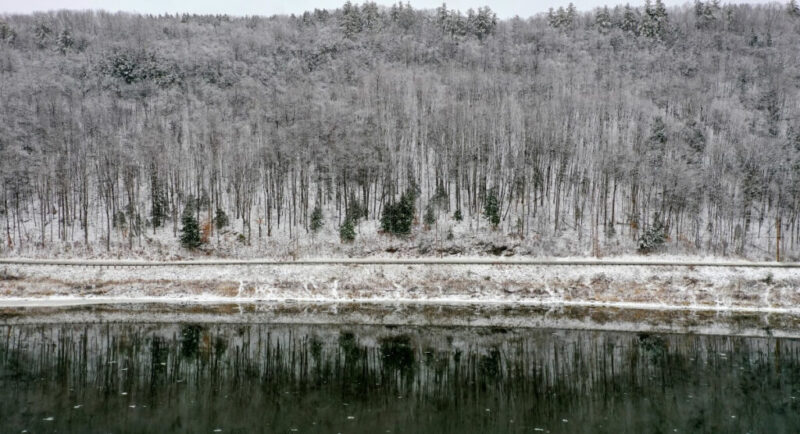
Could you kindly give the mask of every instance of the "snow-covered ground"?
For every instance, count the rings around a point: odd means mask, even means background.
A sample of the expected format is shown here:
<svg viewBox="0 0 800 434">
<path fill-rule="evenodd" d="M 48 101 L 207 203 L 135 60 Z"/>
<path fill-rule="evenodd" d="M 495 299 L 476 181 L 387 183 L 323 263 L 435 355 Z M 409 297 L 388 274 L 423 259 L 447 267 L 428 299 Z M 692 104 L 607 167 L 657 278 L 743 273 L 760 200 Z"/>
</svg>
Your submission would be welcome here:
<svg viewBox="0 0 800 434">
<path fill-rule="evenodd" d="M 304 301 L 309 302 L 371 302 L 447 304 L 470 303 L 563 306 L 609 306 L 657 310 L 707 310 L 800 313 L 800 270 L 788 268 L 753 268 L 741 267 L 625 265 L 570 265 L 468 264 L 343 264 L 219 265 L 136 267 L 104 267 L 29 265 L 10 264 L 0 266 L 0 303 L 24 303 L 34 300 L 77 302 L 151 301 L 214 302 Z"/>
<path fill-rule="evenodd" d="M 490 230 L 485 221 L 467 220 L 458 222 L 442 217 L 435 226 L 428 229 L 418 226 L 414 227 L 410 236 L 406 238 L 393 237 L 380 233 L 379 222 L 375 220 L 362 221 L 356 229 L 357 234 L 354 243 L 342 243 L 339 238 L 335 216 L 326 216 L 326 223 L 319 233 L 313 235 L 300 228 L 277 227 L 268 238 L 265 228 L 254 228 L 249 243 L 244 241 L 246 232 L 239 219 L 219 233 L 212 234 L 208 242 L 194 252 L 181 247 L 178 238 L 181 233 L 170 226 L 153 232 L 151 228 L 132 240 L 128 240 L 123 232 L 112 230 L 110 249 L 106 247 L 102 222 L 94 222 L 87 246 L 81 241 L 80 230 L 73 235 L 74 240 L 65 242 L 51 239 L 42 247 L 34 227 L 26 227 L 27 240 L 10 248 L 4 244 L 0 246 L 0 257 L 79 259 L 193 260 L 200 259 L 256 259 L 343 258 L 479 257 L 582 258 L 597 256 L 616 259 L 633 258 L 645 260 L 651 256 L 638 255 L 635 237 L 622 233 L 612 236 L 600 235 L 595 250 L 589 233 L 572 230 L 562 230 L 557 235 L 541 236 L 534 231 L 526 238 L 520 238 L 512 231 Z M 764 250 L 755 245 L 749 246 L 743 257 L 734 257 L 732 250 L 710 254 L 682 241 L 673 240 L 666 243 L 663 254 L 654 256 L 662 259 L 702 261 L 735 260 L 772 261 L 776 252 Z M 785 261 L 800 261 L 799 251 L 788 245 L 782 255 Z"/>
<path fill-rule="evenodd" d="M 759 262 L 710 257 L 693 257 L 664 255 L 652 256 L 639 256 L 628 255 L 606 258 L 568 257 L 552 258 L 521 256 L 508 257 L 464 256 L 432 257 L 404 257 L 392 256 L 344 257 L 328 258 L 322 257 L 288 258 L 245 258 L 241 259 L 221 258 L 196 258 L 180 260 L 110 259 L 0 257 L 0 265 L 52 265 L 102 267 L 153 267 L 176 266 L 223 266 L 236 265 L 241 266 L 298 265 L 488 265 L 591 266 L 684 266 L 764 268 L 800 268 L 800 263 L 792 262 Z"/>
</svg>

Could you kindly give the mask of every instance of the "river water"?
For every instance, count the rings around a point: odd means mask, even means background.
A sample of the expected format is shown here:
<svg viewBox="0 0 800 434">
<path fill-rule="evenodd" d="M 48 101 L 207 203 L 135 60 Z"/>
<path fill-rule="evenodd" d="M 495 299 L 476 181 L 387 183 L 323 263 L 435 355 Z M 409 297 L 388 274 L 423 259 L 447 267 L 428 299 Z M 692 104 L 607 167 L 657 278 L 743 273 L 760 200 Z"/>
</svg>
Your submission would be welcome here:
<svg viewBox="0 0 800 434">
<path fill-rule="evenodd" d="M 402 325 L 223 323 L 127 323 L 6 323 L 0 326 L 0 432 L 112 432 L 251 433 L 255 432 L 370 433 L 513 433 L 518 432 L 655 433 L 660 432 L 793 433 L 800 431 L 800 339 L 528 328 Z"/>
</svg>

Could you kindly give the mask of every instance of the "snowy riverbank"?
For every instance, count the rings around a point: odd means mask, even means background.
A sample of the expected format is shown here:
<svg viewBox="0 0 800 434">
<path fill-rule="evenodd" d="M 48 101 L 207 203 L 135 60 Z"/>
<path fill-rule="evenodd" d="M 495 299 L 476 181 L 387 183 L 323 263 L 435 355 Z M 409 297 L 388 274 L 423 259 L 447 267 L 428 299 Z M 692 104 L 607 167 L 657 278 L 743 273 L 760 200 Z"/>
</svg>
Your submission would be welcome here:
<svg viewBox="0 0 800 434">
<path fill-rule="evenodd" d="M 494 261 L 477 258 L 459 258 L 433 264 L 434 259 L 393 263 L 386 259 L 374 259 L 367 263 L 344 259 L 340 263 L 326 264 L 313 262 L 272 264 L 252 263 L 183 266 L 179 264 L 131 267 L 0 264 L 0 300 L 4 303 L 23 303 L 31 301 L 98 302 L 131 301 L 235 302 L 240 303 L 267 301 L 341 302 L 470 303 L 557 306 L 607 306 L 655 310 L 693 310 L 771 312 L 800 312 L 800 269 L 780 267 L 776 264 L 759 264 L 761 268 L 752 268 L 753 263 L 718 263 L 708 260 L 690 266 L 674 257 L 672 263 L 648 264 L 646 259 L 624 264 L 637 258 L 616 259 L 607 263 L 585 260 L 563 260 L 557 265 L 532 262 L 523 265 L 521 258 Z"/>
</svg>

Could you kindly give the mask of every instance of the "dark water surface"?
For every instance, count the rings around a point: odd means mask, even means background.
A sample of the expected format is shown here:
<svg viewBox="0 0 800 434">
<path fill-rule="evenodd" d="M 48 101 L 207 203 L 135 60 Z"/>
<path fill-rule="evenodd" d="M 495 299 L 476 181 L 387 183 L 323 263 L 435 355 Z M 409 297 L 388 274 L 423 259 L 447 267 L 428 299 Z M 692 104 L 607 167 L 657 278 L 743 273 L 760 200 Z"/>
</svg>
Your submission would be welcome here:
<svg viewBox="0 0 800 434">
<path fill-rule="evenodd" d="M 789 339 L 535 329 L 459 327 L 237 324 L 125 324 L 49 324 L 0 326 L 0 432 L 183 432 L 444 433 L 531 432 L 642 433 L 675 432 L 800 433 L 800 341 Z"/>
</svg>

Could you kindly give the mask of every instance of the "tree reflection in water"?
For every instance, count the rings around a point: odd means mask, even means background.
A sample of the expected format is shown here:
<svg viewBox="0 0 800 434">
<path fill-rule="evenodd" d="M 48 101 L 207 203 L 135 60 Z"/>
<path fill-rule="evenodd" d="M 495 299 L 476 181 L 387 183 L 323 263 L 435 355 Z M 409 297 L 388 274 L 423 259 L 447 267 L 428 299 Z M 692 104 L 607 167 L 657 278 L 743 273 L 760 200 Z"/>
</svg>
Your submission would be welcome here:
<svg viewBox="0 0 800 434">
<path fill-rule="evenodd" d="M 180 325 L 132 324 L 86 325 L 17 325 L 0 327 L 0 431 L 121 432 L 281 432 L 295 430 L 299 432 L 532 432 L 537 428 L 552 432 L 795 432 L 800 428 L 800 343 L 784 339 L 529 329 L 419 327 L 184 324 Z"/>
</svg>

